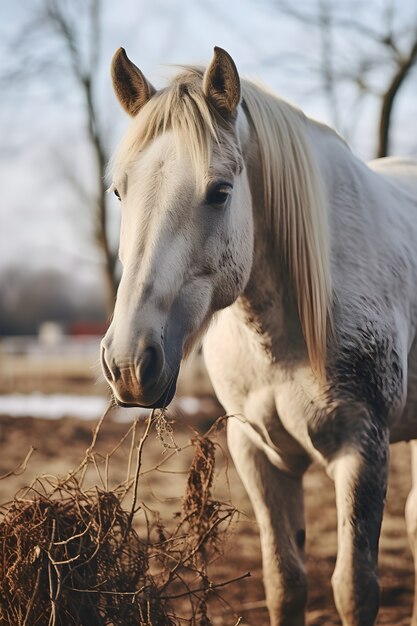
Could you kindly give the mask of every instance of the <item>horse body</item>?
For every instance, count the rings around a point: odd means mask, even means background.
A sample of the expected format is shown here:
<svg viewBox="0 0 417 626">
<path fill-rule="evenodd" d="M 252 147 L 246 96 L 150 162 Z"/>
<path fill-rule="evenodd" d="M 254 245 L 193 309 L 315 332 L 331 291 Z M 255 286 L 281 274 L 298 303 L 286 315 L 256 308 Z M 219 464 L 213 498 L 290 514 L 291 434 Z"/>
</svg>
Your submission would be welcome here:
<svg viewBox="0 0 417 626">
<path fill-rule="evenodd" d="M 181 356 L 205 333 L 203 354 L 217 394 L 228 413 L 228 448 L 251 498 L 260 529 L 267 602 L 273 626 L 303 626 L 307 586 L 304 564 L 304 526 L 302 477 L 312 460 L 318 460 L 335 482 L 338 521 L 338 553 L 333 583 L 336 604 L 345 626 L 372 626 L 378 612 L 377 550 L 385 496 L 389 441 L 417 438 L 417 256 L 414 245 L 417 240 L 417 163 L 387 159 L 364 165 L 336 134 L 247 83 L 243 85 L 243 105 L 240 100 L 240 81 L 232 59 L 218 48 L 212 63 L 204 73 L 192 68 L 165 93 L 158 94 L 122 52 L 116 55 L 113 70 L 116 91 L 124 108 L 136 117 L 114 170 L 114 180 L 123 198 L 121 253 L 124 269 L 113 321 L 103 343 L 103 369 L 119 403 L 160 406 L 171 399 Z M 413 550 L 417 545 L 417 488 L 411 492 L 407 506 L 407 525 Z M 185 152 L 177 136 L 189 147 Z"/>
<path fill-rule="evenodd" d="M 302 333 L 297 323 L 293 303 L 286 301 L 283 294 L 289 290 L 278 269 L 266 267 L 265 251 L 261 249 L 255 259 L 250 280 L 244 294 L 233 306 L 221 312 L 205 338 L 204 347 L 206 362 L 217 393 L 229 413 L 243 414 L 260 425 L 263 421 L 259 416 L 263 406 L 271 407 L 276 416 L 266 418 L 278 432 L 276 439 L 282 444 L 282 427 L 298 443 L 308 456 L 327 464 L 311 439 L 307 424 L 324 411 L 332 411 L 336 403 L 378 401 L 382 419 L 391 427 L 391 441 L 417 438 L 416 386 L 406 389 L 408 379 L 415 380 L 415 354 L 414 349 L 417 314 L 417 266 L 414 249 L 417 238 L 417 201 L 406 192 L 414 187 L 417 198 L 417 163 L 410 160 L 404 163 L 397 159 L 381 159 L 370 164 L 373 170 L 383 173 L 385 180 L 355 158 L 341 141 L 313 123 L 313 136 L 320 133 L 319 149 L 329 157 L 322 175 L 326 183 L 332 238 L 332 271 L 335 295 L 334 319 L 335 341 L 330 347 L 329 387 L 335 386 L 331 399 L 323 404 L 322 391 L 306 365 L 306 352 L 301 349 L 296 361 L 294 343 L 302 346 Z M 362 380 L 367 362 L 375 371 L 377 389 L 373 389 L 371 379 Z M 390 181 L 402 183 L 405 187 L 404 196 Z M 327 139 L 337 147 L 329 150 L 323 145 Z M 349 380 L 342 380 L 345 370 L 349 369 Z M 377 340 L 386 341 L 385 345 L 377 345 Z"/>
<path fill-rule="evenodd" d="M 366 531 L 378 535 L 385 491 L 388 436 L 393 442 L 417 438 L 417 343 L 415 339 L 417 302 L 417 267 L 414 243 L 417 239 L 417 201 L 391 184 L 390 178 L 403 184 L 404 171 L 395 160 L 392 175 L 389 162 L 373 164 L 377 171 L 383 171 L 386 181 L 362 164 L 339 142 L 336 150 L 325 151 L 323 139 L 318 144 L 330 158 L 323 176 L 326 184 L 332 234 L 332 274 L 335 287 L 334 344 L 329 347 L 328 381 L 331 389 L 324 402 L 322 390 L 305 364 L 306 354 L 301 351 L 297 360 L 292 343 L 300 344 L 301 331 L 293 321 L 295 310 L 276 289 L 281 277 L 268 275 L 260 254 L 243 297 L 223 313 L 210 329 L 204 343 L 205 358 L 217 395 L 232 416 L 228 425 L 228 445 L 254 506 L 262 530 L 265 580 L 269 607 L 275 607 L 276 624 L 303 624 L 302 608 L 305 595 L 305 576 L 302 557 L 302 544 L 296 540 L 303 536 L 301 477 L 312 459 L 318 460 L 334 479 L 352 468 L 351 485 L 341 484 L 339 503 L 339 556 L 334 578 L 335 598 L 345 624 L 372 624 L 377 604 L 376 573 L 371 550 L 369 559 L 359 552 L 372 538 L 342 532 L 347 518 L 352 525 L 354 517 L 346 505 L 355 491 L 373 526 L 366 521 Z M 407 163 L 407 188 L 414 184 L 417 193 L 417 163 Z M 273 562 L 278 551 L 290 570 L 277 578 L 276 573 L 282 565 Z M 280 481 L 283 489 L 272 497 L 265 492 L 265 484 L 274 489 Z M 276 535 L 291 537 L 287 545 L 278 547 Z M 283 502 L 290 502 L 293 509 L 284 511 Z M 415 527 L 415 516 L 411 514 L 408 526 Z M 367 482 L 366 489 L 359 489 L 361 479 Z M 371 457 L 362 470 L 362 458 Z M 360 531 L 360 520 L 356 519 L 356 530 Z"/>
</svg>

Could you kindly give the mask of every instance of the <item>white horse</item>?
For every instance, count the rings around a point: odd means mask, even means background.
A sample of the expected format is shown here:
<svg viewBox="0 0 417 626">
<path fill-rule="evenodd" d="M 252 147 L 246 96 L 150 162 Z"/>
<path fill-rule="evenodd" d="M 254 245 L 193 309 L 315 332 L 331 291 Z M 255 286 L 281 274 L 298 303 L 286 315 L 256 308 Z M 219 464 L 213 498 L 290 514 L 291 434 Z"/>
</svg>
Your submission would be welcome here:
<svg viewBox="0 0 417 626">
<path fill-rule="evenodd" d="M 208 69 L 185 68 L 168 87 L 157 92 L 121 49 L 116 52 L 112 67 L 114 87 L 121 105 L 134 118 L 112 163 L 113 189 L 122 202 L 120 253 L 123 270 L 113 320 L 102 344 L 102 368 L 119 404 L 163 407 L 172 400 L 181 360 L 204 335 L 204 357 L 218 397 L 232 418 L 228 420 L 228 442 L 233 459 L 250 496 L 260 527 L 267 604 L 273 626 L 299 626 L 304 625 L 307 590 L 304 557 L 303 475 L 312 460 L 318 460 L 335 482 L 338 522 L 338 556 L 332 581 L 336 604 L 344 626 L 372 626 L 379 608 L 377 569 L 378 543 L 386 489 L 389 441 L 417 439 L 417 162 L 389 158 L 366 165 L 357 159 L 334 131 L 305 117 L 301 112 L 261 87 L 240 79 L 233 61 L 225 51 L 217 47 Z M 417 550 L 417 453 L 414 468 L 416 481 L 407 503 L 407 525 L 413 550 Z"/>
</svg>

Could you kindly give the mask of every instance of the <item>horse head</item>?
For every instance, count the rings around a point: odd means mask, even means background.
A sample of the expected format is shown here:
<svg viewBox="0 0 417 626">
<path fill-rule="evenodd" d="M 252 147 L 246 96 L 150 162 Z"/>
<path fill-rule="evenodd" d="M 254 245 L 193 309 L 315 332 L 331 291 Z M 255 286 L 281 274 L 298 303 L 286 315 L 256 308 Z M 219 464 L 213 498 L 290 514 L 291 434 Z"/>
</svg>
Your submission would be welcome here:
<svg viewBox="0 0 417 626">
<path fill-rule="evenodd" d="M 164 89 L 157 91 L 121 49 L 116 52 L 112 64 L 113 85 L 119 102 L 133 120 L 112 162 L 113 190 L 121 202 L 121 229 L 119 254 L 123 269 L 112 321 L 102 343 L 101 357 L 104 374 L 119 404 L 131 406 L 162 407 L 170 402 L 174 394 L 181 361 L 201 337 L 215 313 L 233 303 L 245 288 L 252 266 L 253 242 L 252 203 L 243 149 L 249 135 L 248 124 L 240 106 L 240 79 L 232 58 L 223 49 L 215 48 L 213 59 L 205 71 L 188 67 Z"/>
</svg>

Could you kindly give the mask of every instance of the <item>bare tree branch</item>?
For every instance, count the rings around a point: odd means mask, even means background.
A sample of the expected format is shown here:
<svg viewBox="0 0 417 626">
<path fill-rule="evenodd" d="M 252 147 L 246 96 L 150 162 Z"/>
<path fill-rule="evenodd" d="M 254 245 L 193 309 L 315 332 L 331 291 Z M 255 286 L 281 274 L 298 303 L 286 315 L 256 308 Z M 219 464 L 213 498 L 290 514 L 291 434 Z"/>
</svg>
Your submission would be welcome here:
<svg viewBox="0 0 417 626">
<path fill-rule="evenodd" d="M 383 157 L 388 154 L 390 145 L 389 136 L 391 117 L 394 101 L 402 85 L 406 79 L 412 67 L 417 61 L 417 37 L 409 52 L 408 56 L 399 67 L 382 99 L 382 103 L 379 126 L 379 140 L 377 154 L 378 157 Z"/>
<path fill-rule="evenodd" d="M 104 133 L 101 128 L 99 107 L 95 98 L 95 92 L 100 62 L 101 22 L 102 0 L 88 0 L 84 2 L 76 0 L 66 3 L 56 0 L 40 0 L 37 10 L 30 16 L 15 43 L 18 54 L 11 55 L 13 62 L 3 75 L 1 82 L 19 86 L 35 76 L 56 77 L 64 83 L 63 75 L 68 81 L 68 72 L 63 70 L 63 59 L 70 71 L 69 76 L 74 81 L 75 91 L 83 105 L 85 129 L 95 167 L 94 190 L 94 200 L 90 205 L 94 215 L 94 242 L 101 250 L 109 314 L 113 309 L 117 285 L 116 270 L 116 255 L 111 249 L 108 237 L 108 200 L 104 178 L 106 165 L 109 157 Z M 79 192 L 83 185 L 76 184 L 72 186 Z M 51 53 L 53 46 L 57 47 L 58 53 Z M 45 48 L 44 40 L 49 41 Z"/>
<path fill-rule="evenodd" d="M 356 93 L 351 109 L 352 113 L 365 96 L 369 95 L 380 98 L 381 102 L 377 148 L 377 156 L 385 156 L 389 151 L 389 136 L 394 103 L 402 86 L 409 75 L 410 71 L 417 63 L 417 12 L 407 19 L 403 18 L 398 3 L 393 0 L 387 0 L 382 8 L 375 6 L 375 21 L 371 24 L 364 13 L 355 9 L 353 2 L 347 3 L 335 2 L 331 0 L 316 0 L 315 10 L 311 2 L 294 4 L 286 0 L 277 0 L 273 3 L 281 13 L 308 28 L 319 36 L 320 44 L 318 66 L 315 70 L 320 78 L 334 125 L 340 129 L 342 122 L 339 92 L 341 85 L 351 86 Z M 305 55 L 303 63 L 311 66 L 311 59 Z M 392 78 L 382 84 L 384 78 L 389 72 Z M 343 125 L 347 127 L 345 119 Z"/>
</svg>

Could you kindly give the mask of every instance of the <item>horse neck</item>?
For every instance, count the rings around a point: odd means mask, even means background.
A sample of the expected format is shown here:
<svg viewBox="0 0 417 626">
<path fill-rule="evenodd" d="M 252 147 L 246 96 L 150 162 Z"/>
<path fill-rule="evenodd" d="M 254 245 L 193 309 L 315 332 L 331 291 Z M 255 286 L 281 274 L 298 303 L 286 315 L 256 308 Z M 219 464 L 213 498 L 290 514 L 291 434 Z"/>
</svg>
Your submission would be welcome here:
<svg viewBox="0 0 417 626">
<path fill-rule="evenodd" d="M 237 304 L 244 311 L 246 324 L 254 329 L 262 344 L 267 346 L 273 360 L 288 359 L 292 362 L 307 359 L 307 351 L 299 318 L 297 305 L 291 277 L 279 249 L 279 240 L 277 245 L 278 250 L 271 248 L 271 227 L 265 219 L 265 212 L 262 205 L 264 196 L 263 191 L 261 161 L 256 136 L 252 133 L 251 140 L 247 145 L 251 147 L 246 152 L 246 162 L 252 197 L 255 240 L 252 270 L 247 286 Z M 353 156 L 346 144 L 330 129 L 313 121 L 306 120 L 306 131 L 313 157 L 322 180 L 329 211 L 335 203 L 340 180 L 347 174 L 353 178 L 362 166 Z"/>
<path fill-rule="evenodd" d="M 307 359 L 307 351 L 299 319 L 296 302 L 292 286 L 287 273 L 282 266 L 276 267 L 271 259 L 271 251 L 264 245 L 260 243 L 262 235 L 262 224 L 255 225 L 255 244 L 252 269 L 250 277 L 243 294 L 239 297 L 234 306 L 239 313 L 238 317 L 252 333 L 256 340 L 271 362 L 279 361 L 282 363 L 300 358 L 304 361 Z"/>
<path fill-rule="evenodd" d="M 295 358 L 297 353 L 304 359 L 307 354 L 297 310 L 296 300 L 289 274 L 284 264 L 277 261 L 277 250 L 272 248 L 270 227 L 266 222 L 263 207 L 264 196 L 262 183 L 263 177 L 260 164 L 261 162 L 256 139 L 252 138 L 249 143 L 250 147 L 246 155 L 246 163 L 252 198 L 254 234 L 254 247 L 252 269 L 246 288 L 235 304 L 235 308 L 239 313 L 239 317 L 254 334 L 257 340 L 272 361 L 283 361 L 291 356 L 291 361 Z"/>
</svg>

